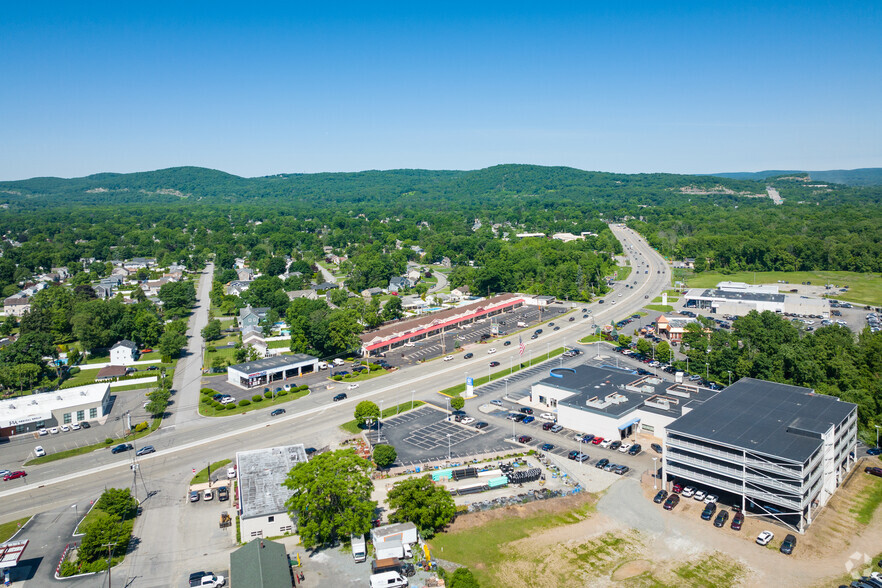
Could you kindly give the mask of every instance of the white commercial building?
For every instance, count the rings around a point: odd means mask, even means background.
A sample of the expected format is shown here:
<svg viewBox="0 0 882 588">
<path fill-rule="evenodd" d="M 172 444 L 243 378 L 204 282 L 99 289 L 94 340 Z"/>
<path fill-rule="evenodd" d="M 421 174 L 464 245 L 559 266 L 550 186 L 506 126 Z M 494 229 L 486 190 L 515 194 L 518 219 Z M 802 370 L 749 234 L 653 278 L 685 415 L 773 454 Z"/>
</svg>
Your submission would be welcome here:
<svg viewBox="0 0 882 588">
<path fill-rule="evenodd" d="M 318 364 L 318 358 L 305 354 L 295 354 L 291 355 L 280 355 L 228 367 L 228 383 L 248 389 L 299 376 L 316 371 Z"/>
<path fill-rule="evenodd" d="M 573 368 L 552 368 L 548 377 L 533 385 L 527 404 L 535 409 L 557 413 L 557 423 L 569 429 L 613 440 L 622 440 L 640 433 L 662 438 L 669 424 L 701 403 L 717 394 L 717 392 L 690 384 L 673 384 L 655 376 L 642 376 L 628 370 L 610 369 L 584 365 Z"/>
<path fill-rule="evenodd" d="M 743 316 L 754 310 L 758 312 L 768 311 L 792 315 L 818 316 L 826 318 L 830 316 L 829 300 L 793 294 L 779 293 L 777 285 L 753 285 L 737 282 L 720 282 L 715 289 L 694 288 L 687 291 L 684 296 L 684 300 L 686 308 L 695 308 L 709 310 L 713 313 Z"/>
<path fill-rule="evenodd" d="M 39 429 L 103 419 L 111 410 L 110 389 L 109 383 L 99 383 L 52 392 L 34 394 L 0 401 L 0 437 L 4 438 L 23 433 L 31 433 Z"/>
<path fill-rule="evenodd" d="M 272 537 L 294 533 L 296 525 L 289 515 L 285 504 L 293 492 L 282 485 L 291 469 L 296 465 L 307 461 L 304 445 L 299 444 L 240 452 L 236 453 L 238 484 L 240 527 L 242 541 L 249 541 L 257 537 Z"/>
</svg>

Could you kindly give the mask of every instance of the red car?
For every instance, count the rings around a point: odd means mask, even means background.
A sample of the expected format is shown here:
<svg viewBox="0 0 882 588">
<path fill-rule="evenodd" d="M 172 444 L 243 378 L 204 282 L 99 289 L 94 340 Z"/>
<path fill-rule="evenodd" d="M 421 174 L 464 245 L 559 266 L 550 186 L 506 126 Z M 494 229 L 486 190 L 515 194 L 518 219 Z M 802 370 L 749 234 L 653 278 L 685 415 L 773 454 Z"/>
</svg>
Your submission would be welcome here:
<svg viewBox="0 0 882 588">
<path fill-rule="evenodd" d="M 683 490 L 683 484 L 678 482 L 674 483 L 672 487 L 672 491 L 676 493 L 681 493 Z"/>
<path fill-rule="evenodd" d="M 597 436 L 599 437 L 594 437 L 591 441 L 592 444 L 597 445 L 598 445 L 604 441 L 603 437 Z"/>
<path fill-rule="evenodd" d="M 22 471 L 14 471 L 4 476 L 4 481 L 6 481 L 23 477 L 27 476 L 26 472 Z"/>
<path fill-rule="evenodd" d="M 153 350 L 150 348 L 146 348 L 141 351 L 142 354 L 151 353 Z"/>
<path fill-rule="evenodd" d="M 527 435 L 523 435 L 519 437 L 518 438 L 518 442 L 525 444 L 530 442 L 533 439 L 529 436 Z"/>
</svg>

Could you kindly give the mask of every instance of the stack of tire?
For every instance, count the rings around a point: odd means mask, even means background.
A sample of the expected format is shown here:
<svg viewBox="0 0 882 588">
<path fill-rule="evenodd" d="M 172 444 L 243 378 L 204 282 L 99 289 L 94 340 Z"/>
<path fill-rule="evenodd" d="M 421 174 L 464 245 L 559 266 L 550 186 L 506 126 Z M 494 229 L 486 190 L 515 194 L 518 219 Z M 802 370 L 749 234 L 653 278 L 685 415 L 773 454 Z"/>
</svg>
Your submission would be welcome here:
<svg viewBox="0 0 882 588">
<path fill-rule="evenodd" d="M 474 478 L 478 477 L 478 472 L 476 468 L 464 468 L 466 469 L 454 470 L 452 473 L 453 480 L 457 481 L 464 479 Z"/>
<path fill-rule="evenodd" d="M 521 484 L 535 481 L 539 479 L 542 473 L 541 468 L 532 468 L 524 471 L 514 471 L 506 474 L 510 484 Z"/>
</svg>

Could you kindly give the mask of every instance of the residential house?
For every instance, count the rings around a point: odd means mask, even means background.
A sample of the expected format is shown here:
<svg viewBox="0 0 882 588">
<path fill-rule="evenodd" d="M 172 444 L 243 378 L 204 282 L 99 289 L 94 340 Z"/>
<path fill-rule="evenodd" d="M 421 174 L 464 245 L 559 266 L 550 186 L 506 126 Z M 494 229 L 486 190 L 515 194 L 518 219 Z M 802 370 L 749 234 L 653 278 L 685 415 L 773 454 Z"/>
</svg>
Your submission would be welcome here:
<svg viewBox="0 0 882 588">
<path fill-rule="evenodd" d="M 127 367 L 120 365 L 112 365 L 101 368 L 98 372 L 95 378 L 96 381 L 101 380 L 116 378 L 124 376 L 129 372 Z"/>
<path fill-rule="evenodd" d="M 441 263 L 442 266 L 447 268 L 451 268 L 452 267 L 452 263 L 450 259 L 450 258 L 446 256 L 442 258 Z"/>
<path fill-rule="evenodd" d="M 95 293 L 97 298 L 102 299 L 107 299 L 113 297 L 113 287 L 109 285 L 104 285 L 101 284 L 93 286 L 93 290 Z"/>
<path fill-rule="evenodd" d="M 137 346 L 134 342 L 127 340 L 121 340 L 110 348 L 110 364 L 116 366 L 123 366 L 128 365 L 137 360 L 139 354 L 138 353 Z"/>
<path fill-rule="evenodd" d="M 450 296 L 451 300 L 457 301 L 462 300 L 470 296 L 470 290 L 468 286 L 460 286 L 460 287 L 453 289 Z"/>
<path fill-rule="evenodd" d="M 251 588 L 275 588 L 285 586 L 294 586 L 293 568 L 288 557 L 285 545 L 261 537 L 252 540 L 248 543 L 230 554 L 230 586 L 247 586 Z"/>
<path fill-rule="evenodd" d="M 422 279 L 422 274 L 419 268 L 415 268 L 408 271 L 406 275 L 412 284 L 416 285 Z"/>
<path fill-rule="evenodd" d="M 373 287 L 360 291 L 363 298 L 369 299 L 374 296 L 378 296 L 383 294 L 383 289 L 377 287 Z"/>
<path fill-rule="evenodd" d="M 310 289 L 304 289 L 302 290 L 297 290 L 291 291 L 286 293 L 290 300 L 294 300 L 298 298 L 305 298 L 311 300 L 318 300 L 318 294 L 316 290 Z"/>
<path fill-rule="evenodd" d="M 250 268 L 241 268 L 237 270 L 238 281 L 253 281 L 254 277 L 254 271 Z"/>
<path fill-rule="evenodd" d="M 312 289 L 317 292 L 327 292 L 328 290 L 340 288 L 338 284 L 329 282 L 324 282 L 319 284 L 311 286 Z"/>
<path fill-rule="evenodd" d="M 155 280 L 149 280 L 144 282 L 141 287 L 144 293 L 148 296 L 157 296 L 162 286 L 173 281 L 170 279 L 165 277 Z"/>
<path fill-rule="evenodd" d="M 263 359 L 268 356 L 268 345 L 262 334 L 259 330 L 249 330 L 243 332 L 242 342 L 244 347 L 252 346 Z"/>
<path fill-rule="evenodd" d="M 257 308 L 252 308 L 250 305 L 245 308 L 240 310 L 240 315 L 238 318 L 238 326 L 243 334 L 249 331 L 258 330 L 260 329 L 259 323 L 265 319 L 270 309 L 265 307 Z"/>
<path fill-rule="evenodd" d="M 20 317 L 24 315 L 24 313 L 30 310 L 30 297 L 20 292 L 19 293 L 9 297 L 4 300 L 4 312 L 7 317 L 12 316 Z"/>
<path fill-rule="evenodd" d="M 413 287 L 413 285 L 407 276 L 396 276 L 391 278 L 389 283 L 388 290 L 391 293 L 396 293 Z"/>
<path fill-rule="evenodd" d="M 225 290 L 226 295 L 232 295 L 239 296 L 249 288 L 251 283 L 250 281 L 244 281 L 236 280 L 227 284 Z"/>
</svg>

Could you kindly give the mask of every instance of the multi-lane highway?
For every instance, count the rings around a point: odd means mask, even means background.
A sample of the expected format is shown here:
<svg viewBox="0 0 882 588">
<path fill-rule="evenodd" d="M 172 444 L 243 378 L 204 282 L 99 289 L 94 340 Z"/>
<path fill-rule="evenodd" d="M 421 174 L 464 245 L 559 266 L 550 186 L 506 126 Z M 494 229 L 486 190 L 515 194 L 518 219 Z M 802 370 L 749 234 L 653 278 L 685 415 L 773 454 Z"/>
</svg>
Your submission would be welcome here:
<svg viewBox="0 0 882 588">
<path fill-rule="evenodd" d="M 475 375 L 486 374 L 488 359 L 484 346 L 476 347 L 474 359 L 445 362 L 438 360 L 406 368 L 364 383 L 343 402 L 331 402 L 332 391 L 317 391 L 286 406 L 286 416 L 270 418 L 268 409 L 226 418 L 206 418 L 198 415 L 202 341 L 199 333 L 206 324 L 211 273 L 208 267 L 198 287 L 199 308 L 191 319 L 188 357 L 180 363 L 175 377 L 176 394 L 172 414 L 160 430 L 141 442 L 155 445 L 157 453 L 140 458 L 141 498 L 147 490 L 154 494 L 144 503 L 144 514 L 136 530 L 140 538 L 139 551 L 163 555 L 127 557 L 127 575 L 140 579 L 132 585 L 165 586 L 177 581 L 176 570 L 186 565 L 192 538 L 182 517 L 187 506 L 183 499 L 193 468 L 203 468 L 207 462 L 233 456 L 236 451 L 290 443 L 302 443 L 319 448 L 344 438 L 338 426 L 351 419 L 355 404 L 366 398 L 389 406 L 412 399 L 437 399 L 436 391 L 463 381 L 466 370 Z M 9 481 L 0 486 L 0 522 L 96 498 L 105 487 L 128 487 L 133 481 L 130 457 L 103 451 L 29 468 L 27 482 Z M 612 230 L 622 243 L 633 269 L 626 283 L 621 279 L 605 297 L 605 304 L 590 304 L 592 314 L 587 320 L 578 312 L 575 322 L 559 321 L 559 331 L 546 330 L 535 342 L 524 339 L 536 355 L 565 344 L 570 346 L 592 331 L 595 325 L 610 324 L 635 312 L 670 285 L 669 269 L 662 258 L 631 230 L 613 225 Z M 517 345 L 495 345 L 498 351 L 493 357 L 504 366 L 519 358 Z"/>
</svg>

